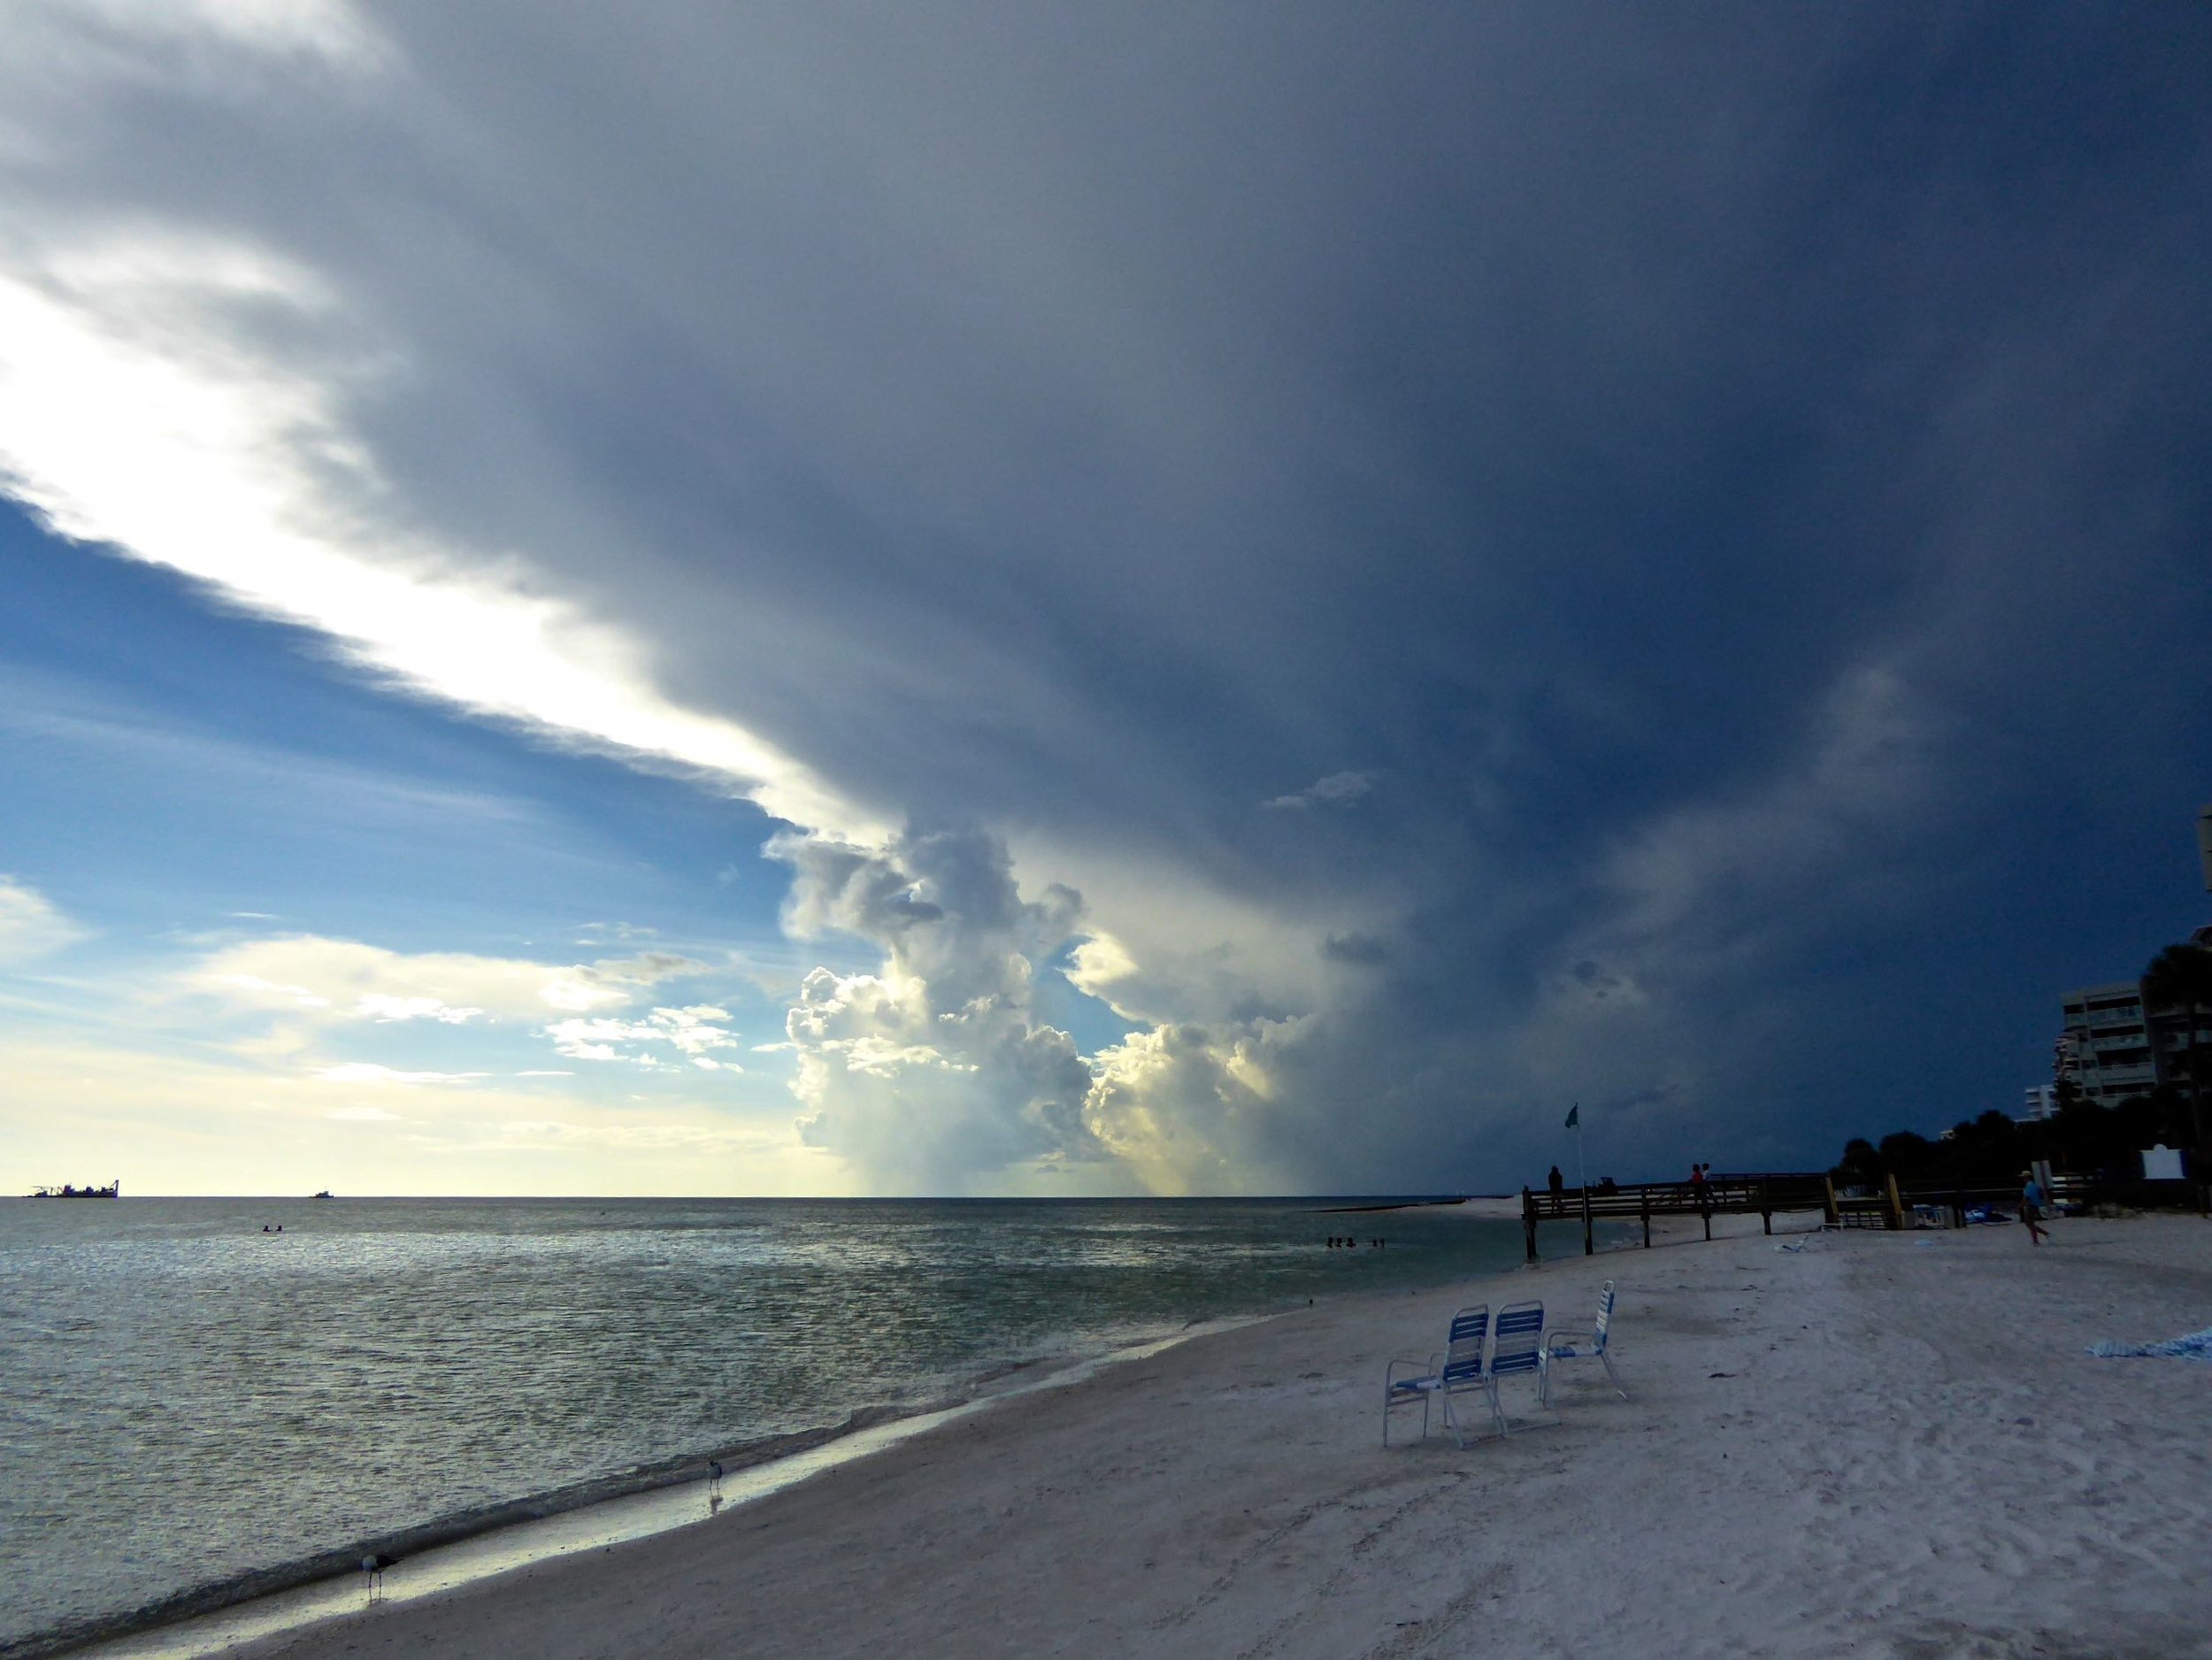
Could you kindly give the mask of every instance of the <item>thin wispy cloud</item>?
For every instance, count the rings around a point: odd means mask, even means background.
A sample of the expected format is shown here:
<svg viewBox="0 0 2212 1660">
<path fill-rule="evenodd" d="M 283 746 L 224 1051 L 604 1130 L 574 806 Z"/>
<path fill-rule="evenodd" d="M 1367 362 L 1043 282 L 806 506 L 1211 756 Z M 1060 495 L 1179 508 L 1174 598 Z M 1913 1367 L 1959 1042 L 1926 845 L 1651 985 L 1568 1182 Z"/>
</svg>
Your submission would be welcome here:
<svg viewBox="0 0 2212 1660">
<path fill-rule="evenodd" d="M 87 931 L 69 918 L 44 895 L 28 885 L 0 874 L 0 965 L 24 963 L 50 956 L 86 937 Z"/>
<path fill-rule="evenodd" d="M 1372 773 L 1358 771 L 1344 771 L 1322 777 L 1303 789 L 1269 799 L 1263 804 L 1270 810 L 1306 810 L 1319 806 L 1348 806 L 1371 793 L 1375 781 Z"/>
<path fill-rule="evenodd" d="M 400 1070 L 369 1063 L 348 1063 L 320 1069 L 318 1075 L 326 1081 L 343 1084 L 363 1084 L 411 1088 L 426 1086 L 466 1085 L 490 1075 L 484 1072 L 447 1072 Z"/>
</svg>

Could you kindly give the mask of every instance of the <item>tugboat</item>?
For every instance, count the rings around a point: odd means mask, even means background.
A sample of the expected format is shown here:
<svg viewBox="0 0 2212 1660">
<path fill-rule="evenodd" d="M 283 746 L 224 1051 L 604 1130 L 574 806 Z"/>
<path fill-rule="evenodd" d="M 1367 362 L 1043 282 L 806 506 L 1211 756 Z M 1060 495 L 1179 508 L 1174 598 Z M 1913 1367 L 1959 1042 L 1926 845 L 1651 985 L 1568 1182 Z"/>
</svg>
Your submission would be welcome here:
<svg viewBox="0 0 2212 1660">
<path fill-rule="evenodd" d="M 119 1197 L 120 1186 L 119 1178 L 104 1187 L 63 1185 L 59 1187 L 42 1186 L 35 1188 L 29 1196 L 35 1198 L 66 1198 L 111 1199 Z"/>
</svg>

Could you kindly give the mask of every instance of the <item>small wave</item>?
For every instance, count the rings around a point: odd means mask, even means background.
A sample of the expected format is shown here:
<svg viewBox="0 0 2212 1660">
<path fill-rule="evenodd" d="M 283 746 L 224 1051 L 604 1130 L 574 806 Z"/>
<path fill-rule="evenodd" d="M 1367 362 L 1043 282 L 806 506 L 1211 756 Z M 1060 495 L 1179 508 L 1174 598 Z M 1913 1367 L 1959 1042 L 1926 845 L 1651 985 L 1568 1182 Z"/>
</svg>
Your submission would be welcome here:
<svg viewBox="0 0 2212 1660">
<path fill-rule="evenodd" d="M 22 1660 L 169 1625 L 308 1585 L 354 1574 L 364 1556 L 378 1553 L 399 1559 L 529 1521 L 541 1520 L 611 1500 L 699 1480 L 709 1460 L 718 1460 L 731 1473 L 817 1448 L 908 1413 L 886 1406 L 856 1410 L 841 1423 L 731 1445 L 527 1495 L 448 1513 L 417 1526 L 377 1533 L 290 1561 L 203 1582 L 119 1613 L 63 1621 L 12 1640 L 0 1640 L 0 1657 Z"/>
</svg>

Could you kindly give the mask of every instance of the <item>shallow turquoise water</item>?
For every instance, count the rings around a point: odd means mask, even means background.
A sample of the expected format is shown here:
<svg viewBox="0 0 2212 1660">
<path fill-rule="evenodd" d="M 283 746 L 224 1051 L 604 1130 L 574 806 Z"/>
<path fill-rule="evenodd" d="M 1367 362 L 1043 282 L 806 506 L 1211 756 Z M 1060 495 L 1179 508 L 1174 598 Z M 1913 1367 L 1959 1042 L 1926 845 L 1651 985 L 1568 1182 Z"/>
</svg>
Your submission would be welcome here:
<svg viewBox="0 0 2212 1660">
<path fill-rule="evenodd" d="M 1012 1365 L 1107 1350 L 1222 1315 L 1264 1311 L 1345 1289 L 1424 1287 L 1495 1272 L 1519 1259 L 1519 1227 L 1442 1208 L 1328 1215 L 1329 1201 L 124 1201 L 0 1203 L 0 1653 L 41 1633 L 105 1625 L 195 1587 L 229 1586 L 418 1526 L 643 1472 L 876 1410 L 914 1410 Z M 1329 1235 L 1387 1238 L 1386 1249 L 1329 1249 Z"/>
</svg>

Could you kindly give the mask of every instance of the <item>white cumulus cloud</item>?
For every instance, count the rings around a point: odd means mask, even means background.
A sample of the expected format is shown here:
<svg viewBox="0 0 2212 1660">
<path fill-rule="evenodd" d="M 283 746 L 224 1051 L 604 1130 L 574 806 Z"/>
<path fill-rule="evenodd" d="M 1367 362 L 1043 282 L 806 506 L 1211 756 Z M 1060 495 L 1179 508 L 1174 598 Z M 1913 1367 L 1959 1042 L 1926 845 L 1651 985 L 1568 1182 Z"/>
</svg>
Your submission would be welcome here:
<svg viewBox="0 0 2212 1660">
<path fill-rule="evenodd" d="M 907 833 L 879 850 L 817 838 L 784 836 L 771 849 L 795 870 L 787 921 L 803 937 L 831 929 L 866 940 L 884 953 L 877 972 L 841 975 L 819 967 L 806 977 L 785 1028 L 798 1069 L 792 1087 L 806 1109 L 798 1123 L 807 1144 L 833 1151 L 875 1185 L 895 1191 L 955 1191 L 1017 1164 L 1055 1157 L 1099 1157 L 1080 1113 L 1090 1075 L 1071 1037 L 1038 1017 L 1035 967 L 1064 947 L 1080 919 L 1080 899 L 1071 889 L 1051 886 L 1034 902 L 1020 896 L 1004 844 L 980 831 Z"/>
<path fill-rule="evenodd" d="M 716 1058 L 710 1051 L 741 1048 L 741 1040 L 726 1028 L 731 1014 L 717 1005 L 701 1005 L 680 1008 L 655 1008 L 641 1018 L 580 1018 L 550 1023 L 542 1029 L 562 1056 L 578 1059 L 627 1062 L 649 1068 L 669 1064 L 649 1046 L 665 1044 L 700 1070 L 742 1072 L 742 1066 L 733 1060 Z"/>
</svg>

